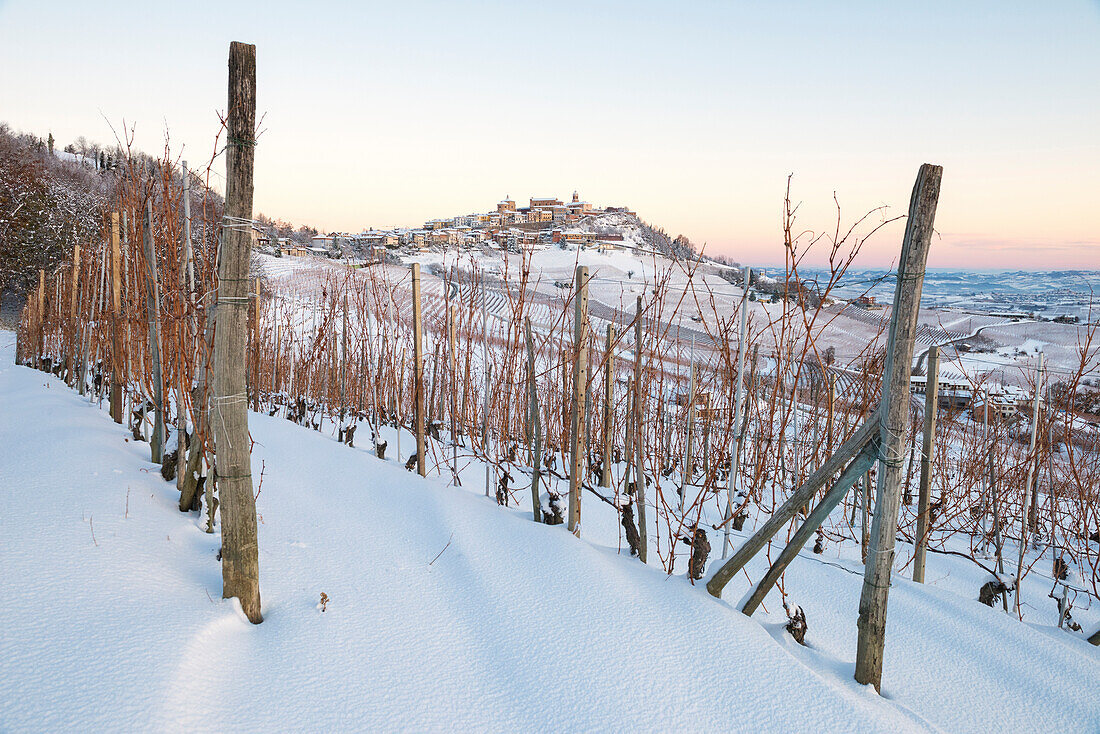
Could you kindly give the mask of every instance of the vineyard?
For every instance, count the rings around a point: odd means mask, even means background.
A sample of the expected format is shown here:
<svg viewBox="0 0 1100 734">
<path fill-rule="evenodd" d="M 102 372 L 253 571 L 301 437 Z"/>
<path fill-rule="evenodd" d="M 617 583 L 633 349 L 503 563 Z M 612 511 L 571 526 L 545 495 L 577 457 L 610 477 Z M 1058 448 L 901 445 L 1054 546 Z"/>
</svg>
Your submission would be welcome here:
<svg viewBox="0 0 1100 734">
<path fill-rule="evenodd" d="M 347 444 L 367 445 L 379 457 L 451 484 L 474 482 L 499 504 L 526 506 L 536 522 L 564 523 L 582 535 L 584 503 L 603 502 L 620 514 L 622 547 L 671 573 L 686 567 L 701 580 L 711 534 L 717 558 L 733 550 L 729 531 L 751 530 L 775 512 L 866 421 L 880 400 L 888 316 L 846 308 L 843 314 L 872 323 L 876 334 L 855 358 L 838 364 L 816 345 L 839 311 L 798 297 L 793 240 L 786 275 L 791 293 L 746 317 L 743 346 L 739 326 L 744 299 L 714 319 L 684 322 L 680 306 L 716 303 L 716 287 L 692 274 L 698 263 L 653 257 L 643 282 L 605 279 L 598 272 L 547 287 L 528 254 L 515 254 L 501 272 L 485 272 L 474 257 L 453 256 L 431 274 L 389 263 L 358 267 L 318 261 L 306 268 L 256 254 L 247 284 L 247 390 L 236 400 Z M 202 179 L 167 156 L 153 170 L 132 168 L 121 179 L 100 238 L 74 244 L 71 263 L 41 277 L 20 321 L 18 360 L 57 374 L 150 444 L 150 456 L 180 488 L 180 510 L 203 511 L 209 532 L 217 525 L 218 485 L 213 431 L 220 405 L 211 394 L 218 244 L 231 224 L 202 194 Z M 1082 438 L 1071 413 L 1045 401 L 1031 449 L 1029 421 L 979 421 L 963 410 L 942 410 L 936 424 L 930 476 L 929 552 L 962 553 L 988 571 L 1007 608 L 1014 579 L 1032 574 L 1049 578 L 1060 623 L 1098 599 L 1097 495 L 1100 468 L 1095 445 Z M 848 544 L 866 550 L 879 467 L 872 467 L 816 531 L 816 547 Z M 923 402 L 914 397 L 907 435 L 899 541 L 915 543 Z M 867 233 L 853 229 L 850 239 L 814 243 L 835 253 L 834 283 L 854 260 Z M 919 326 L 917 344 L 939 343 L 965 334 Z M 604 288 L 603 302 L 588 301 L 578 323 L 578 293 Z M 1079 381 L 1097 351 L 1086 346 Z M 576 388 L 579 343 L 587 356 Z M 574 457 L 570 441 L 579 434 L 582 451 Z"/>
</svg>

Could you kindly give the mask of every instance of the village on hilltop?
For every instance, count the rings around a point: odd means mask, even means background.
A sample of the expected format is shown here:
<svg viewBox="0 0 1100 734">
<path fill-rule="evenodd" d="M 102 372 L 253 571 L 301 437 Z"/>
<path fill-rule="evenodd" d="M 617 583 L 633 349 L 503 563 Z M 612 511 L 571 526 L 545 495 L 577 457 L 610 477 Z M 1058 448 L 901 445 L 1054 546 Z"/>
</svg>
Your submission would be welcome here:
<svg viewBox="0 0 1100 734">
<path fill-rule="evenodd" d="M 253 228 L 253 245 L 277 255 L 340 257 L 348 250 L 356 252 L 369 261 L 380 261 L 390 250 L 425 251 L 435 248 L 492 246 L 511 251 L 534 251 L 557 243 L 608 250 L 622 249 L 628 245 L 620 233 L 589 231 L 578 226 L 584 219 L 609 214 L 636 216 L 630 208 L 613 206 L 598 208 L 585 201 L 574 190 L 571 201 L 566 203 L 555 197 L 530 197 L 528 206 L 520 206 L 507 195 L 493 211 L 456 216 L 452 218 L 427 220 L 421 228 L 369 229 L 359 233 L 332 232 L 314 236 L 308 247 L 284 237 L 274 240 L 258 226 Z"/>
</svg>

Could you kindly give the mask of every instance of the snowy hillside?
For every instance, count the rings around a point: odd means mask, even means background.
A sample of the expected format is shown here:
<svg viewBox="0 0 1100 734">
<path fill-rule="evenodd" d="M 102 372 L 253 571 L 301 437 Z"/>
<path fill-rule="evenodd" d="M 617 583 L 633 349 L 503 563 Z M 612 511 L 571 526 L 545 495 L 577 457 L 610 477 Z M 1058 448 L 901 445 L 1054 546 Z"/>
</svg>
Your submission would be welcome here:
<svg viewBox="0 0 1100 734">
<path fill-rule="evenodd" d="M 809 631 L 803 648 L 787 634 L 775 592 L 752 620 L 678 575 L 668 577 L 619 551 L 615 512 L 590 498 L 581 541 L 559 527 L 533 524 L 527 507 L 500 508 L 480 494 L 477 464 L 468 467 L 463 489 L 406 473 L 395 458 L 386 462 L 284 420 L 251 414 L 254 476 L 259 477 L 260 562 L 265 622 L 252 627 L 233 602 L 222 601 L 217 535 L 205 535 L 196 516 L 176 510 L 176 492 L 148 461 L 148 448 L 53 376 L 13 365 L 13 333 L 0 333 L 0 599 L 0 731 L 540 730 L 927 731 L 1096 731 L 1100 713 L 1100 651 L 1057 629 L 1018 621 L 971 598 L 981 573 L 966 560 L 931 556 L 926 587 L 894 576 L 882 697 L 852 681 L 856 609 L 862 575 L 858 559 L 803 553 L 787 575 L 786 591 L 807 611 Z M 1028 590 L 1028 603 L 1047 604 L 1038 585 Z M 747 585 L 726 592 L 734 601 Z"/>
</svg>

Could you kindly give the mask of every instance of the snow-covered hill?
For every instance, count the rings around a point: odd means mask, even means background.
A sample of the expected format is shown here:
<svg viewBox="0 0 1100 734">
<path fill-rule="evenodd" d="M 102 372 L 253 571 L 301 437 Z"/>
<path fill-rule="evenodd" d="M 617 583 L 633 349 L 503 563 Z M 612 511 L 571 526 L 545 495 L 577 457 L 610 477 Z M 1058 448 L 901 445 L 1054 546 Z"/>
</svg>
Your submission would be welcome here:
<svg viewBox="0 0 1100 734">
<path fill-rule="evenodd" d="M 559 527 L 534 524 L 526 507 L 500 508 L 480 494 L 478 465 L 469 466 L 464 489 L 412 476 L 399 467 L 283 420 L 250 414 L 259 495 L 261 584 L 266 622 L 253 627 L 221 593 L 217 535 L 203 534 L 196 516 L 177 512 L 175 491 L 148 462 L 148 449 L 53 377 L 12 364 L 14 334 L 0 334 L 0 731 L 640 730 L 767 731 L 1095 731 L 1100 720 L 1100 651 L 1064 631 L 1022 623 L 952 590 L 970 588 L 978 577 L 966 560 L 930 557 L 927 587 L 894 578 L 882 697 L 852 681 L 859 560 L 804 554 L 787 573 L 787 592 L 807 610 L 810 628 L 803 648 L 786 635 L 775 593 L 751 620 L 678 575 L 669 576 L 618 551 L 615 513 L 597 500 L 587 500 L 581 541 Z M 330 599 L 325 613 L 317 609 L 321 591 Z"/>
</svg>

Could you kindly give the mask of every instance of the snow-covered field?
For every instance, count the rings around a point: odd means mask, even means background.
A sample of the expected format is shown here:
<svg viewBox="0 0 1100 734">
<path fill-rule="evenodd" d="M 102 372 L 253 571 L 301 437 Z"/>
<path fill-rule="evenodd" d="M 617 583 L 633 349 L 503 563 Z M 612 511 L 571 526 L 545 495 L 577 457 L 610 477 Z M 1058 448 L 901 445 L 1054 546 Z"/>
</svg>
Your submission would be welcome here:
<svg viewBox="0 0 1100 734">
<path fill-rule="evenodd" d="M 620 553 L 615 511 L 589 496 L 579 541 L 563 528 L 533 524 L 528 503 L 504 509 L 482 496 L 475 465 L 462 489 L 406 473 L 395 459 L 386 462 L 284 420 L 251 414 L 254 476 L 262 476 L 258 500 L 263 625 L 248 625 L 234 602 L 221 600 L 218 536 L 203 533 L 197 515 L 177 511 L 177 494 L 148 461 L 148 448 L 52 376 L 13 365 L 13 333 L 0 333 L 0 731 L 321 731 L 325 730 L 624 731 L 1099 731 L 1100 650 L 1048 623 L 1022 622 L 973 600 L 983 573 L 966 559 L 930 555 L 927 586 L 895 576 L 891 597 L 882 697 L 852 681 L 861 567 L 857 557 L 803 552 L 786 575 L 786 592 L 805 609 L 810 624 L 804 648 L 788 636 L 776 591 L 752 620 L 687 581 Z M 1032 609 L 1051 605 L 1038 577 L 1023 598 Z M 734 602 L 749 586 L 739 578 L 725 593 Z M 1077 615 L 1088 630 L 1100 621 L 1094 609 Z M 766 559 L 758 558 L 746 571 L 758 579 Z M 317 604 L 323 591 L 330 600 L 324 613 Z"/>
<path fill-rule="evenodd" d="M 560 284 L 571 284 L 576 264 L 590 267 L 589 291 L 593 322 L 600 332 L 606 320 L 626 324 L 632 316 L 636 297 L 652 298 L 652 287 L 660 280 L 664 285 L 661 319 L 668 329 L 667 337 L 685 343 L 697 337 L 700 348 L 707 348 L 721 321 L 729 322 L 742 300 L 741 288 L 720 278 L 710 264 L 690 273 L 683 264 L 644 251 L 644 243 L 627 241 L 643 251 L 547 248 L 532 253 L 529 288 L 534 292 L 531 315 L 536 326 L 554 321 L 562 311 Z M 978 335 L 988 339 L 988 351 L 967 353 L 945 348 L 942 359 L 945 376 L 977 383 L 987 380 L 1027 388 L 1037 365 L 1036 346 L 1045 351 L 1047 369 L 1059 378 L 1076 373 L 1082 365 L 1082 345 L 1088 345 L 1090 327 L 985 314 L 944 302 L 943 307 L 926 307 L 920 310 L 917 355 L 931 346 Z M 818 350 L 834 347 L 839 366 L 865 358 L 869 344 L 883 343 L 891 309 L 867 310 L 839 302 L 827 307 L 813 328 Z M 443 282 L 431 272 L 433 266 L 469 268 L 474 262 L 494 279 L 507 271 L 513 289 L 519 281 L 522 258 L 490 247 L 483 250 L 425 252 L 404 258 L 422 264 L 427 319 L 442 313 Z M 281 287 L 319 291 L 327 276 L 347 271 L 341 262 L 310 257 L 278 258 L 257 254 L 258 268 Z M 763 299 L 749 303 L 750 328 L 756 335 L 782 322 L 783 305 Z M 508 301 L 498 283 L 490 283 L 488 297 L 490 313 L 503 320 L 509 316 Z M 1085 350 L 1085 375 L 1094 379 L 1100 367 L 1094 343 Z M 407 280 L 407 268 L 387 264 L 384 268 L 393 281 Z M 872 289 L 887 304 L 892 296 L 881 284 Z M 840 287 L 837 294 L 853 295 L 867 288 Z M 933 286 L 945 278 L 942 274 L 930 274 Z M 867 274 L 860 270 L 852 278 L 858 282 Z M 973 274 L 980 283 L 986 283 L 982 273 Z M 798 317 L 787 328 L 802 326 Z M 411 301 L 400 305 L 411 312 Z"/>
</svg>

